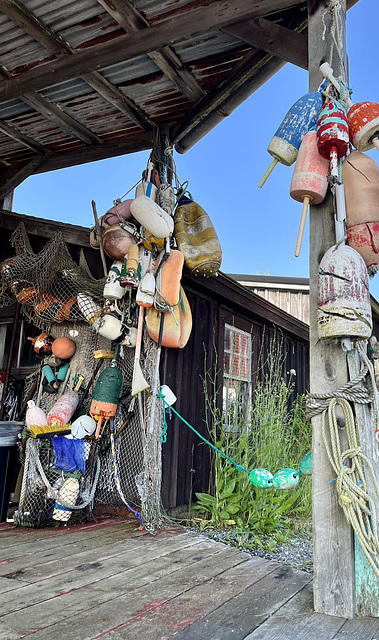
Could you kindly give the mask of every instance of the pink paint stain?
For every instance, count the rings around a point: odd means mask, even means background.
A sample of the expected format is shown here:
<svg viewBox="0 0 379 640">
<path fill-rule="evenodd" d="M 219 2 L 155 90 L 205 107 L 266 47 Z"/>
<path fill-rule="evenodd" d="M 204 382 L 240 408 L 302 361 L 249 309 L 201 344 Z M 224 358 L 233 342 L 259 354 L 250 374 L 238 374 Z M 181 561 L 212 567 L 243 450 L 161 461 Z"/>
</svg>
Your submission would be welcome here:
<svg viewBox="0 0 379 640">
<path fill-rule="evenodd" d="M 156 611 L 163 605 L 166 603 L 166 599 L 161 601 L 152 601 L 144 606 L 144 607 L 125 622 L 111 629 L 108 629 L 100 634 L 91 639 L 93 640 L 97 640 L 112 632 L 117 631 L 130 624 L 137 621 L 148 617 L 152 613 Z"/>
</svg>

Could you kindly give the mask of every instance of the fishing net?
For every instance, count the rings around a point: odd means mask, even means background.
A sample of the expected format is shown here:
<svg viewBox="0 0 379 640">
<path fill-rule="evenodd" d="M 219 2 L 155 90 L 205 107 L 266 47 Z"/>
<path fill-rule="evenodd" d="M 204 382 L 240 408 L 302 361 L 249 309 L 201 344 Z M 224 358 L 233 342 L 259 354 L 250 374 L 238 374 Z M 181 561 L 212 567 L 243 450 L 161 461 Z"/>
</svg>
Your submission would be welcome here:
<svg viewBox="0 0 379 640">
<path fill-rule="evenodd" d="M 73 321 L 83 319 L 77 303 L 77 293 L 86 293 L 96 299 L 101 300 L 104 280 L 96 280 L 91 276 L 82 251 L 78 266 L 70 254 L 61 232 L 56 233 L 37 255 L 33 252 L 23 223 L 20 223 L 10 239 L 15 251 L 15 256 L 3 262 L 0 266 L 2 277 L 2 288 L 0 292 L 0 307 L 4 307 L 17 301 L 22 305 L 22 312 L 33 324 L 40 328 L 45 327 L 47 323 L 55 322 L 60 323 L 68 320 Z"/>
<path fill-rule="evenodd" d="M 93 446 L 92 442 L 84 442 L 85 474 L 78 470 L 68 473 L 54 467 L 55 458 L 51 439 L 38 440 L 30 438 L 26 440 L 26 445 L 21 445 L 21 460 L 24 464 L 24 471 L 18 510 L 14 514 L 15 523 L 27 527 L 39 527 L 51 525 L 58 522 L 74 521 L 76 523 L 81 522 L 87 518 L 87 507 L 92 504 L 100 469 L 100 464 L 96 455 L 92 456 Z M 74 516 L 70 515 L 73 510 Z M 25 454 L 23 450 L 25 446 Z"/>
</svg>

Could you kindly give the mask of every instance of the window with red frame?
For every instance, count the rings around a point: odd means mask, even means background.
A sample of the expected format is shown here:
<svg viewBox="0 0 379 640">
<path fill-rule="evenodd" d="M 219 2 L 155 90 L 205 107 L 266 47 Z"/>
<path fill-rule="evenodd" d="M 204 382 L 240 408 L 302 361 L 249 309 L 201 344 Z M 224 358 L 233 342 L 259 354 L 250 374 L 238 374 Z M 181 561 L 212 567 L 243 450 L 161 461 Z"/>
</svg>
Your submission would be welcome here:
<svg viewBox="0 0 379 640">
<path fill-rule="evenodd" d="M 246 419 L 248 410 L 248 406 L 251 394 L 251 335 L 246 332 L 229 325 L 225 325 L 224 343 L 223 394 L 224 427 L 228 430 L 233 431 L 239 431 Z"/>
</svg>

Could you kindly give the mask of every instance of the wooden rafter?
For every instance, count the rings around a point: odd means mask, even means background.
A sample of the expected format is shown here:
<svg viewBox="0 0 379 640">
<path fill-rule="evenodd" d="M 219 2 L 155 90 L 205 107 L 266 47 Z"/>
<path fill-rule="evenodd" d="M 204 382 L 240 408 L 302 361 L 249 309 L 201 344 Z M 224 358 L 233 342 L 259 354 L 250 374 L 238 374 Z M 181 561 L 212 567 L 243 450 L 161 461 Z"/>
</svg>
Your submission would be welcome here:
<svg viewBox="0 0 379 640">
<path fill-rule="evenodd" d="M 42 154 L 36 156 L 31 160 L 23 166 L 14 174 L 1 185 L 0 190 L 0 201 L 4 199 L 6 195 L 12 191 L 18 186 L 27 178 L 33 174 L 37 168 L 43 164 L 46 161 L 50 154 Z"/>
<path fill-rule="evenodd" d="M 0 10 L 25 31 L 41 44 L 49 51 L 59 56 L 70 56 L 74 54 L 74 50 L 57 34 L 47 26 L 17 0 L 0 0 Z M 82 79 L 93 88 L 109 102 L 126 115 L 138 126 L 145 130 L 151 130 L 154 124 L 150 119 L 134 102 L 115 87 L 99 73 L 95 72 L 82 75 Z M 99 138 L 95 141 L 99 142 Z"/>
<path fill-rule="evenodd" d="M 101 140 L 94 134 L 64 111 L 57 105 L 51 102 L 36 92 L 31 92 L 20 95 L 20 99 L 34 109 L 45 116 L 48 119 L 55 122 L 60 128 L 68 133 L 72 136 L 79 139 L 87 145 L 100 144 Z M 2 67 L 0 67 L 0 77 L 5 78 L 12 78 L 11 74 Z"/>
<path fill-rule="evenodd" d="M 211 3 L 152 26 L 145 31 L 143 39 L 140 32 L 132 33 L 73 54 L 47 63 L 4 81 L 0 86 L 0 101 L 8 100 L 30 91 L 35 91 L 81 75 L 93 71 L 154 51 L 159 50 L 162 46 L 169 45 L 214 31 L 250 18 L 259 17 L 279 8 L 283 9 L 293 5 L 293 0 L 218 0 Z"/>
<path fill-rule="evenodd" d="M 177 87 L 191 103 L 195 103 L 203 97 L 206 92 L 190 71 L 183 63 L 171 47 L 165 46 L 159 51 L 152 51 L 148 53 L 149 57 L 153 60 L 158 67 Z M 110 14 L 127 33 L 133 33 L 150 27 L 148 20 L 127 0 L 97 0 L 102 7 Z"/>
<path fill-rule="evenodd" d="M 9 137 L 19 142 L 23 145 L 31 149 L 37 153 L 46 153 L 49 151 L 47 147 L 39 143 L 30 137 L 20 131 L 16 128 L 6 122 L 7 121 L 0 120 L 0 131 Z"/>
<path fill-rule="evenodd" d="M 228 34 L 240 39 L 254 47 L 281 58 L 302 68 L 308 69 L 308 44 L 307 37 L 292 30 L 262 18 L 258 18 L 254 20 L 250 20 L 224 28 L 223 31 Z"/>
</svg>

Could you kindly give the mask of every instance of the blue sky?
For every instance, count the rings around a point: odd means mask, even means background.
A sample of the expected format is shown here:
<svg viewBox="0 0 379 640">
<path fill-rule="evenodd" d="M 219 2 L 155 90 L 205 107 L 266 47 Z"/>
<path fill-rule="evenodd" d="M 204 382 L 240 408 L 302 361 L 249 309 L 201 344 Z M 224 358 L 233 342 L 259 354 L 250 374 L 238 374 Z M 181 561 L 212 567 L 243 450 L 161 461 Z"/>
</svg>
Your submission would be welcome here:
<svg viewBox="0 0 379 640">
<path fill-rule="evenodd" d="M 302 95 L 308 92 L 308 75 L 306 71 L 288 64 L 194 147 L 184 155 L 174 154 L 180 181 L 189 180 L 189 188 L 194 197 L 210 215 L 221 241 L 223 249 L 222 270 L 227 273 L 265 274 L 300 277 L 308 277 L 308 223 L 305 232 L 301 256 L 295 259 L 294 252 L 302 205 L 290 199 L 289 190 L 293 168 L 278 165 L 262 190 L 256 186 L 272 159 L 265 149 L 290 106 Z M 16 189 L 13 208 L 16 212 L 87 226 L 93 224 L 91 200 L 96 200 L 99 216 L 110 207 L 115 198 L 121 196 L 139 179 L 148 159 L 148 151 L 30 177 Z M 353 102 L 368 100 L 379 101 L 377 74 L 378 55 L 375 35 L 370 33 L 369 25 L 379 24 L 379 0 L 361 0 L 348 12 L 347 39 Z M 379 274 L 370 283 L 371 293 L 379 300 Z M 374 150 L 370 154 L 379 164 L 379 152 Z"/>
</svg>

